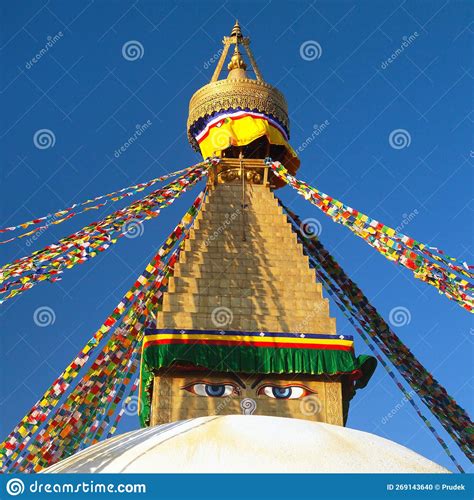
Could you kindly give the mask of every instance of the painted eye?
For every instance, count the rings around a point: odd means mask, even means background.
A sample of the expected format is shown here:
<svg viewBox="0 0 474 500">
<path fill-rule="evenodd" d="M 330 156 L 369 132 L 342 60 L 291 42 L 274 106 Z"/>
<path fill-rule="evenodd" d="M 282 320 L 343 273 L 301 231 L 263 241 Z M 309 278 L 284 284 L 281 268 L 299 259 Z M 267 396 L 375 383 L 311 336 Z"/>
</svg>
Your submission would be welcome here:
<svg viewBox="0 0 474 500">
<path fill-rule="evenodd" d="M 261 387 L 260 387 L 257 393 L 259 395 L 264 395 L 271 398 L 278 399 L 298 399 L 306 396 L 313 392 L 301 386 L 284 386 L 266 385 Z"/>
<path fill-rule="evenodd" d="M 196 395 L 206 397 L 225 397 L 229 396 L 233 394 L 238 394 L 238 388 L 231 384 L 214 384 L 200 383 L 196 383 L 182 388 Z"/>
</svg>

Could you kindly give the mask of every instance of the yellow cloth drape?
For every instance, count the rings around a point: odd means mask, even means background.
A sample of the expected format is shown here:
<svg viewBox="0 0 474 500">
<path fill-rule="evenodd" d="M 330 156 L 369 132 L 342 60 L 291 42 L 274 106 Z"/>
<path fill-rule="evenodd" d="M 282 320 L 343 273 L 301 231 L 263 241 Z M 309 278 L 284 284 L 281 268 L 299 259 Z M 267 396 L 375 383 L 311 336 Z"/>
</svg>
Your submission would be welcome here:
<svg viewBox="0 0 474 500">
<path fill-rule="evenodd" d="M 225 118 L 217 125 L 211 127 L 207 134 L 199 143 L 200 149 L 204 158 L 216 156 L 221 156 L 221 151 L 231 146 L 244 146 L 265 135 L 271 144 L 285 146 L 296 158 L 296 154 L 288 143 L 281 131 L 266 119 L 249 116 L 234 119 L 229 117 Z"/>
</svg>

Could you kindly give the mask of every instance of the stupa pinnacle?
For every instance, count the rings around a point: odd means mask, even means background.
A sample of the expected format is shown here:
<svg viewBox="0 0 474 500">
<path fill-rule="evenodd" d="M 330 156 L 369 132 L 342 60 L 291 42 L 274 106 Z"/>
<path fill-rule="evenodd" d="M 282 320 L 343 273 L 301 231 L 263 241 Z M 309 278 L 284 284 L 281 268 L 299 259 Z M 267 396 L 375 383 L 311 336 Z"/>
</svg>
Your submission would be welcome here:
<svg viewBox="0 0 474 500">
<path fill-rule="evenodd" d="M 472 313 L 473 266 L 391 228 L 294 176 L 300 162 L 290 145 L 288 111 L 284 95 L 264 80 L 237 21 L 229 36 L 223 38 L 224 49 L 211 80 L 194 94 L 189 105 L 188 132 L 191 143 L 205 160 L 183 169 L 93 198 L 55 213 L 55 224 L 156 186 L 151 192 L 63 239 L 2 266 L 1 302 L 16 297 L 43 281 L 56 282 L 64 271 L 92 259 L 128 235 L 133 236 L 141 223 L 156 217 L 186 191 L 206 178 L 205 186 L 114 309 L 68 365 L 8 435 L 0 447 L 0 472 L 121 472 L 343 472 L 439 472 L 444 469 L 399 446 L 372 435 L 346 429 L 350 402 L 369 381 L 376 366 L 375 357 L 355 354 L 353 338 L 335 325 L 324 290 L 354 327 L 460 472 L 465 471 L 437 430 L 424 415 L 427 408 L 468 459 L 472 460 L 472 423 L 467 413 L 411 352 L 305 222 L 274 194 L 283 183 L 335 222 L 348 229 L 389 260 L 410 270 L 413 275 Z M 52 214 L 0 229 L 1 234 L 30 228 L 0 241 L 2 245 L 38 232 Z M 123 415 L 138 401 L 142 429 L 111 439 Z M 160 188 L 156 184 L 172 179 Z"/>
<path fill-rule="evenodd" d="M 126 384 L 117 390 L 116 378 L 132 374 L 140 361 L 139 414 L 142 426 L 155 428 L 137 431 L 94 446 L 50 468 L 52 472 L 128 471 L 219 472 L 369 472 L 439 472 L 444 469 L 405 449 L 377 437 L 345 428 L 351 400 L 369 381 L 377 364 L 373 356 L 355 356 L 353 337 L 339 332 L 321 288 L 335 294 L 336 302 L 354 310 L 362 328 L 376 328 L 381 340 L 392 346 L 398 363 L 411 354 L 389 335 L 389 328 L 374 310 L 368 317 L 366 296 L 348 278 L 315 236 L 307 234 L 299 218 L 276 197 L 273 191 L 285 181 L 314 204 L 318 200 L 327 203 L 321 209 L 349 221 L 355 211 L 287 174 L 286 165 L 293 173 L 300 164 L 289 143 L 289 125 L 286 101 L 281 93 L 263 79 L 238 23 L 223 41 L 225 46 L 211 81 L 196 92 L 191 100 L 187 127 L 191 142 L 206 160 L 155 195 L 160 199 L 208 173 L 208 183 L 126 296 L 123 303 L 137 297 L 122 322 L 130 327 L 116 330 L 79 386 L 85 397 L 81 400 L 73 391 L 43 434 L 27 448 L 27 470 L 39 470 L 76 450 L 83 435 L 89 440 L 105 431 L 112 413 L 95 404 L 107 384 L 103 399 L 116 405 Z M 121 303 L 104 324 L 104 335 L 126 306 Z M 28 425 L 43 416 L 44 407 L 32 411 L 25 420 Z M 22 449 L 8 440 L 10 460 L 16 460 Z M 414 361 L 416 381 L 427 380 L 420 364 Z M 69 373 L 84 361 L 80 356 L 65 373 Z M 28 427 L 22 426 L 19 436 L 28 436 Z M 455 403 L 442 410 L 457 412 Z M 142 356 L 129 359 L 140 347 Z M 228 74 L 219 78 L 226 62 Z M 53 444 L 49 436 L 60 433 Z M 56 400 L 44 399 L 54 408 Z M 370 220 L 362 214 L 359 223 Z M 231 45 L 234 53 L 227 62 Z M 56 394 L 58 383 L 50 390 Z"/>
<path fill-rule="evenodd" d="M 198 90 L 191 98 L 187 125 L 189 141 L 196 151 L 200 151 L 204 158 L 211 157 L 232 158 L 243 157 L 263 160 L 267 156 L 284 163 L 291 173 L 295 173 L 300 164 L 297 156 L 289 144 L 290 129 L 287 103 L 282 93 L 276 88 L 264 80 L 250 48 L 250 39 L 243 36 L 237 21 L 230 35 L 223 38 L 223 50 L 210 82 Z M 227 66 L 228 74 L 221 76 L 231 47 L 234 46 L 234 51 Z M 278 179 L 270 179 L 276 188 L 282 185 Z M 249 65 L 245 62 L 242 49 L 247 57 Z M 248 176 L 250 181 L 253 174 Z"/>
<path fill-rule="evenodd" d="M 299 162 L 288 142 L 289 126 L 286 100 L 277 89 L 264 81 L 257 67 L 247 39 L 236 22 L 230 37 L 223 37 L 224 49 L 211 82 L 197 91 L 191 99 L 188 126 L 191 143 L 200 150 L 204 158 L 217 157 L 209 174 L 209 195 L 194 223 L 169 283 L 154 329 L 148 330 L 144 339 L 141 375 L 140 415 L 143 425 L 155 425 L 190 418 L 214 415 L 246 414 L 287 416 L 343 425 L 347 417 L 349 403 L 357 388 L 365 387 L 375 367 L 375 360 L 369 356 L 354 357 L 352 337 L 337 334 L 335 319 L 330 317 L 327 299 L 323 298 L 321 284 L 316 282 L 315 273 L 272 191 L 280 185 L 264 160 L 269 156 L 280 158 L 295 171 Z M 231 45 L 235 45 L 226 78 L 219 79 Z M 256 78 L 247 76 L 247 66 L 240 51 L 241 46 L 245 51 Z M 315 408 L 307 411 L 306 404 Z"/>
</svg>

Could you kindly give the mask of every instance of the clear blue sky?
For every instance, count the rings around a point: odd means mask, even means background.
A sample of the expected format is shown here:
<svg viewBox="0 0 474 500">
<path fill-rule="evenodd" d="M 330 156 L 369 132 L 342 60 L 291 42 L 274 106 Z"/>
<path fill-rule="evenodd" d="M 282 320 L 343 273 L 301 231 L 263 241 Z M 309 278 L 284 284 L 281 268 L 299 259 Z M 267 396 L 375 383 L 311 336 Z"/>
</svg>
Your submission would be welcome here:
<svg viewBox="0 0 474 500">
<path fill-rule="evenodd" d="M 1 2 L 0 84 L 2 105 L 0 135 L 2 143 L 1 226 L 13 225 L 84 200 L 191 164 L 199 160 L 186 141 L 187 102 L 195 90 L 210 80 L 221 39 L 239 18 L 244 33 L 249 35 L 264 78 L 276 85 L 287 96 L 291 119 L 291 141 L 295 149 L 312 135 L 315 124 L 330 123 L 302 152 L 299 176 L 325 192 L 395 228 L 410 219 L 402 231 L 472 263 L 472 89 L 473 85 L 471 37 L 472 9 L 467 2 L 419 1 L 403 2 L 152 2 L 148 1 L 45 2 Z M 143 237 L 124 241 L 91 262 L 66 272 L 58 285 L 44 284 L 1 307 L 1 434 L 6 435 L 74 356 L 109 313 L 194 198 L 195 190 L 147 224 Z M 464 408 L 473 412 L 473 330 L 470 314 L 386 259 L 286 188 L 278 193 L 302 218 L 317 218 L 322 226 L 322 241 L 387 319 L 393 307 L 407 307 L 412 320 L 395 331 Z M 450 461 L 380 366 L 368 387 L 353 401 L 348 426 L 385 436 L 451 468 Z M 0 248 L 2 264 L 74 232 L 99 215 L 91 212 L 48 230 L 29 248 L 24 240 Z M 55 323 L 43 329 L 35 325 L 32 314 L 40 305 L 54 309 Z M 148 119 L 153 125 L 118 159 L 113 153 Z M 33 143 L 34 133 L 42 128 L 54 131 L 55 147 L 39 150 Z M 133 39 L 144 47 L 143 57 L 131 62 L 122 57 L 122 45 Z M 399 150 L 390 146 L 389 135 L 399 128 L 409 133 L 410 145 Z M 319 42 L 321 57 L 305 61 L 299 51 L 306 41 Z M 334 305 L 330 307 L 342 333 L 354 333 Z M 55 34 L 59 38 L 36 63 L 31 61 Z M 137 428 L 138 419 L 126 416 L 119 431 Z M 412 40 L 392 62 L 387 61 L 411 34 Z M 357 338 L 358 353 L 368 352 L 364 344 Z M 384 417 L 398 406 L 393 416 L 384 424 Z"/>
</svg>

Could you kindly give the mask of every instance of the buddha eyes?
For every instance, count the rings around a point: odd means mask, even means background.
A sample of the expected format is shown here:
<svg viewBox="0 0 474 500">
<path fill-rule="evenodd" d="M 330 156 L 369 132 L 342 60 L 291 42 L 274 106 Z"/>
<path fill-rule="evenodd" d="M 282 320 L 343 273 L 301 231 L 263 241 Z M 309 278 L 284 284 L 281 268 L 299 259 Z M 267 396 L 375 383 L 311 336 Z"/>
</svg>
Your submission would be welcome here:
<svg viewBox="0 0 474 500">
<path fill-rule="evenodd" d="M 264 395 L 271 398 L 278 399 L 297 399 L 305 397 L 314 392 L 302 386 L 286 386 L 268 385 L 264 385 L 259 388 L 256 395 Z"/>
<path fill-rule="evenodd" d="M 194 383 L 182 388 L 198 396 L 211 397 L 225 397 L 233 395 L 239 395 L 239 391 L 238 387 L 232 384 L 216 384 L 198 383 Z"/>
<path fill-rule="evenodd" d="M 236 385 L 229 383 L 214 384 L 203 382 L 197 382 L 181 388 L 195 395 L 205 397 L 220 398 L 232 396 L 241 396 L 241 389 Z M 274 399 L 298 399 L 303 398 L 314 392 L 304 386 L 296 385 L 281 386 L 275 385 L 261 385 L 256 391 L 256 396 L 265 396 Z"/>
</svg>

